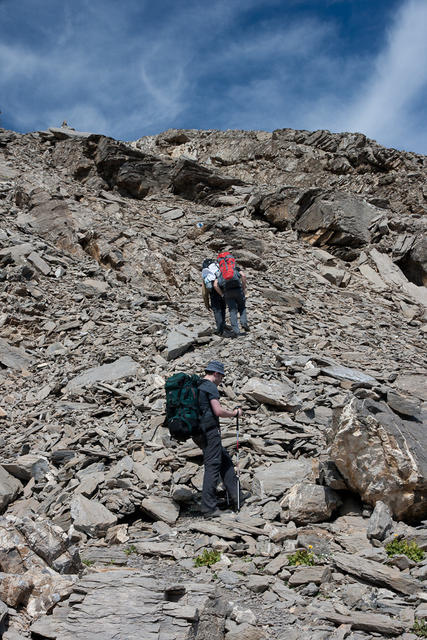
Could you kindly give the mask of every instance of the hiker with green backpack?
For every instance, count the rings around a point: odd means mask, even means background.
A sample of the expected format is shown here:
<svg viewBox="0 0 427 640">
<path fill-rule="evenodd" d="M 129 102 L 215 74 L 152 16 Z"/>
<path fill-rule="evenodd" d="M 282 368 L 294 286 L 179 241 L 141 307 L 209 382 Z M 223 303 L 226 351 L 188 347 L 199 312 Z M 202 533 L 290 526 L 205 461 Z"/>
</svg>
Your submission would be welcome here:
<svg viewBox="0 0 427 640">
<path fill-rule="evenodd" d="M 217 361 L 210 361 L 205 367 L 205 375 L 199 387 L 200 427 L 200 435 L 193 437 L 194 442 L 203 450 L 204 474 L 202 492 L 202 502 L 201 509 L 205 517 L 216 517 L 222 514 L 217 507 L 217 497 L 216 490 L 220 477 L 224 485 L 233 506 L 242 505 L 244 501 L 244 497 L 240 491 L 239 481 L 236 475 L 230 455 L 222 445 L 219 419 L 236 417 L 242 415 L 242 410 L 238 408 L 231 410 L 225 409 L 220 403 L 220 396 L 218 388 L 225 376 L 224 365 Z"/>
<path fill-rule="evenodd" d="M 166 412 L 165 425 L 174 439 L 184 441 L 191 437 L 203 451 L 204 471 L 201 511 L 208 518 L 222 515 L 218 508 L 216 489 L 221 478 L 232 504 L 239 509 L 248 496 L 241 492 L 239 479 L 236 475 L 230 455 L 222 445 L 219 418 L 240 417 L 243 411 L 239 408 L 232 410 L 225 409 L 220 403 L 220 396 L 218 388 L 224 378 L 225 373 L 223 363 L 211 360 L 205 367 L 205 375 L 202 379 L 195 375 L 178 373 L 167 379 L 165 384 L 166 396 Z"/>
</svg>

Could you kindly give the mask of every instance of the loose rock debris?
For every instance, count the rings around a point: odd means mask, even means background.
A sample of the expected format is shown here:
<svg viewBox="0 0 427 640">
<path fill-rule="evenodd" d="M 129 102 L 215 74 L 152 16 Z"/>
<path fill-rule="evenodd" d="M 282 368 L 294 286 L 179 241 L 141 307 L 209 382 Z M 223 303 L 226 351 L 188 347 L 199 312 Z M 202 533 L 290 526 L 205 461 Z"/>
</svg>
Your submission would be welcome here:
<svg viewBox="0 0 427 640">
<path fill-rule="evenodd" d="M 22 135 L 0 129 L 0 512 L 0 627 L 4 639 L 106 637 L 209 640 L 369 638 L 389 636 L 410 640 L 426 620 L 426 557 L 388 556 L 385 549 L 390 541 L 405 540 L 427 550 L 426 369 L 426 282 L 425 225 L 426 157 L 384 148 L 358 134 L 281 130 L 273 132 L 170 131 L 127 144 L 63 127 Z M 203 520 L 198 506 L 203 473 L 201 452 L 191 441 L 177 445 L 164 428 L 164 378 L 178 371 L 201 373 L 210 358 L 226 363 L 225 403 L 244 407 L 240 438 L 240 483 L 253 494 L 238 514 L 225 509 L 220 519 Z M 230 248 L 247 274 L 250 332 L 235 341 L 215 335 L 213 317 L 202 307 L 200 268 L 203 259 Z M 235 424 L 223 421 L 223 442 L 233 454 L 236 440 Z M 217 551 L 220 559 L 211 566 L 196 567 L 194 561 L 205 549 Z M 309 564 L 292 564 L 297 551 Z"/>
</svg>

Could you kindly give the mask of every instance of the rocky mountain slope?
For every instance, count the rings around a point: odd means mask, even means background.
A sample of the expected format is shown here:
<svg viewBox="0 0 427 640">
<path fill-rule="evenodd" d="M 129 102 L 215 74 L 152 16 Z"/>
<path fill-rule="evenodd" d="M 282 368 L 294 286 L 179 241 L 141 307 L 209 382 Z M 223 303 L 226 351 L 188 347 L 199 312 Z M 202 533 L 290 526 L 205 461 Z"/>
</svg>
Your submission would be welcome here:
<svg viewBox="0 0 427 640">
<path fill-rule="evenodd" d="M 427 627 L 425 590 L 427 537 L 426 340 L 427 326 L 426 157 L 384 148 L 358 134 L 281 130 L 273 132 L 170 130 L 160 135 L 126 143 L 64 127 L 23 135 L 0 129 L 0 509 L 0 617 L 5 639 L 34 638 L 185 638 L 196 640 L 370 638 L 391 635 L 408 640 Z M 178 446 L 163 427 L 165 378 L 178 371 L 201 372 L 212 357 L 226 363 L 224 402 L 245 408 L 241 428 L 240 472 L 242 485 L 253 494 L 238 514 L 226 511 L 218 521 L 203 521 L 198 507 L 203 472 L 201 453 L 190 441 Z M 237 339 L 215 336 L 213 316 L 202 304 L 200 274 L 201 260 L 223 249 L 231 249 L 247 274 L 250 332 Z M 193 560 L 206 549 L 222 554 L 213 566 L 196 567 Z M 235 451 L 235 423 L 223 421 L 224 445 Z M 417 551 L 388 557 L 389 542 Z M 296 550 L 310 564 L 292 565 Z"/>
</svg>

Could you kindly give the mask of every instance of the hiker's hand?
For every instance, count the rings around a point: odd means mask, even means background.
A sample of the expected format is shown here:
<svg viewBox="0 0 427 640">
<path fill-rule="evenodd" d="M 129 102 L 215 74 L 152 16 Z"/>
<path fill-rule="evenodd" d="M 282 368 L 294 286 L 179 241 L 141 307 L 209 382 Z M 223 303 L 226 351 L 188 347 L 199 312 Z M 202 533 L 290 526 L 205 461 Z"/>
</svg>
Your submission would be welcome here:
<svg viewBox="0 0 427 640">
<path fill-rule="evenodd" d="M 233 412 L 234 416 L 239 416 L 239 418 L 242 414 L 243 413 L 241 408 L 240 407 L 236 407 Z"/>
</svg>

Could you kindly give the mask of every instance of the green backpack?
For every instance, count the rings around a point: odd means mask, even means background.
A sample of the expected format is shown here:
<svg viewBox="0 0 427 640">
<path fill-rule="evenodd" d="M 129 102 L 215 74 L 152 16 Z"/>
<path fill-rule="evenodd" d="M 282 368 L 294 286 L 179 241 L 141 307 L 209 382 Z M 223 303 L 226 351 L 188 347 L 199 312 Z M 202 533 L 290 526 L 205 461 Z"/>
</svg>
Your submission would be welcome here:
<svg viewBox="0 0 427 640">
<path fill-rule="evenodd" d="M 199 419 L 200 414 L 199 405 L 199 385 L 201 381 L 200 377 L 196 375 L 190 375 L 183 373 L 178 373 L 166 379 L 165 385 L 166 397 L 166 416 L 164 424 L 169 430 L 172 437 L 177 440 L 182 442 L 192 437 L 200 434 Z"/>
</svg>

